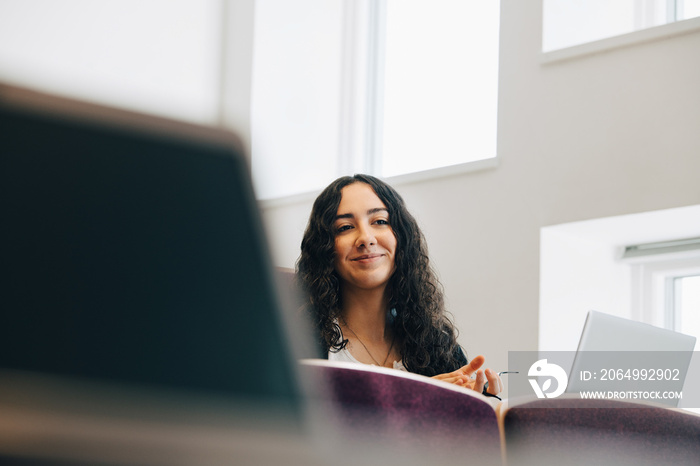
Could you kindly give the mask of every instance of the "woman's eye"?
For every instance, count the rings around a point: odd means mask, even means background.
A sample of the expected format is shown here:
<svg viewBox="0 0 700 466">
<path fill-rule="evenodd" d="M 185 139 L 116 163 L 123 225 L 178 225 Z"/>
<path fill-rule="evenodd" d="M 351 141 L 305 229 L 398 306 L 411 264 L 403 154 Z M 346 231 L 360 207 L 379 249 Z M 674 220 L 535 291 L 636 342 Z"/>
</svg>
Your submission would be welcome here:
<svg viewBox="0 0 700 466">
<path fill-rule="evenodd" d="M 389 225 L 389 224 L 388 220 L 382 219 L 380 219 L 375 221 L 376 224 L 385 225 Z"/>
<path fill-rule="evenodd" d="M 337 228 L 337 230 L 338 233 L 341 233 L 348 230 L 352 228 L 352 226 L 350 225 L 343 225 Z"/>
</svg>

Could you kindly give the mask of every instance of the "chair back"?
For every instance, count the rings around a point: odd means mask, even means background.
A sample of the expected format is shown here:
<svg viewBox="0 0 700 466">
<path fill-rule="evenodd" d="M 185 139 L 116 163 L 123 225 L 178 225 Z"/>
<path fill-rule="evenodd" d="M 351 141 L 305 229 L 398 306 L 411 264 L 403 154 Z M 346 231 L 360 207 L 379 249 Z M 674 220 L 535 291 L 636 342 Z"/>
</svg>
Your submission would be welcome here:
<svg viewBox="0 0 700 466">
<path fill-rule="evenodd" d="M 503 414 L 504 440 L 507 447 L 507 463 L 515 465 L 537 465 L 554 463 L 559 465 L 588 464 L 645 465 L 671 464 L 676 465 L 700 465 L 700 416 L 673 408 L 609 400 L 591 400 L 568 398 L 532 400 L 507 408 Z"/>
<path fill-rule="evenodd" d="M 496 414 L 490 399 L 469 390 L 423 376 L 387 368 L 323 360 L 302 361 L 302 375 L 317 379 L 321 389 L 312 394 L 312 402 L 324 404 L 333 414 L 335 428 L 340 430 L 344 438 L 352 437 L 357 440 L 370 439 L 402 449 L 419 450 L 427 455 L 432 452 L 443 457 L 448 456 L 464 460 L 479 457 L 481 464 L 501 464 L 501 450 L 499 429 Z"/>
</svg>

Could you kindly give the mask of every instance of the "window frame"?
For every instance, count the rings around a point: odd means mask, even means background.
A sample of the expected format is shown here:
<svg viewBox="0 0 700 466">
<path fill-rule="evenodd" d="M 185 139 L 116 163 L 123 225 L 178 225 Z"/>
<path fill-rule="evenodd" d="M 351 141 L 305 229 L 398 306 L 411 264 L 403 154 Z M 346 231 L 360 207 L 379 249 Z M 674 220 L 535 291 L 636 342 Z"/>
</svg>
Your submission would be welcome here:
<svg viewBox="0 0 700 466">
<path fill-rule="evenodd" d="M 644 256 L 633 259 L 628 259 L 632 268 L 632 311 L 637 320 L 676 331 L 683 331 L 676 323 L 680 321 L 676 315 L 674 279 L 682 277 L 700 275 L 700 250 L 694 250 L 677 253 L 664 254 L 657 256 Z"/>
<path fill-rule="evenodd" d="M 678 20 L 657 26 L 650 27 L 614 36 L 549 51 L 541 51 L 540 62 L 543 65 L 553 64 L 568 60 L 574 59 L 621 48 L 681 35 L 692 33 L 700 30 L 700 17 Z"/>
<path fill-rule="evenodd" d="M 497 148 L 495 155 L 461 163 L 443 166 L 391 176 L 383 176 L 382 171 L 382 152 L 384 85 L 384 60 L 387 11 L 387 0 L 372 0 L 366 1 L 346 0 L 343 12 L 343 45 L 341 97 L 341 121 L 339 163 L 339 172 L 364 172 L 383 178 L 394 184 L 411 183 L 495 168 L 499 165 L 499 154 Z"/>
<path fill-rule="evenodd" d="M 681 289 L 680 282 L 683 278 L 700 277 L 700 266 L 684 270 L 679 274 L 672 274 L 666 277 L 665 303 L 666 305 L 665 314 L 667 322 L 667 327 L 678 332 L 688 332 L 688 329 L 683 329 L 683 322 L 680 315 L 681 311 L 680 302 Z"/>
</svg>

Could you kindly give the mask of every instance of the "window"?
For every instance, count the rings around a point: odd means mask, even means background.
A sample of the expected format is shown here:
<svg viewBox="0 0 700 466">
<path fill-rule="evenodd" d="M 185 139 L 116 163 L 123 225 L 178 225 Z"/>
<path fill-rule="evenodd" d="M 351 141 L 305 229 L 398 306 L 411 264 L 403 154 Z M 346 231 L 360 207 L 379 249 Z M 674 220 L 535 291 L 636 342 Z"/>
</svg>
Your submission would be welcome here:
<svg viewBox="0 0 700 466">
<path fill-rule="evenodd" d="M 700 0 L 543 0 L 543 51 L 548 52 L 625 34 L 700 16 Z"/>
<path fill-rule="evenodd" d="M 291 4 L 285 0 L 258 0 L 256 13 L 252 135 L 253 174 L 259 198 L 267 199 L 320 189 L 337 176 L 361 172 L 388 177 L 496 158 L 496 131 L 500 2 L 465 2 L 461 0 L 298 0 Z"/>
<path fill-rule="evenodd" d="M 208 125 L 217 124 L 219 105 L 221 42 L 221 0 L 104 0 L 97 2 L 89 0 L 64 0 L 60 2 L 49 0 L 3 0 L 0 4 L 0 79 L 5 82 L 99 103 Z"/>
<path fill-rule="evenodd" d="M 674 240 L 636 245 L 626 247 L 622 262 L 627 262 L 633 269 L 632 289 L 636 296 L 633 300 L 633 305 L 641 310 L 640 314 L 646 321 L 656 321 L 657 325 L 683 333 L 700 337 L 700 237 Z"/>
<path fill-rule="evenodd" d="M 695 335 L 700 335 L 700 274 L 695 275 L 669 277 L 667 285 L 667 289 L 670 296 L 670 309 L 666 312 L 673 317 L 672 328 L 680 332 Z"/>
<path fill-rule="evenodd" d="M 383 116 L 380 150 L 376 155 L 381 176 L 391 176 L 496 157 L 496 129 L 498 81 L 499 2 L 466 2 L 462 0 L 394 0 L 387 3 L 383 95 L 378 96 L 382 101 Z"/>
<path fill-rule="evenodd" d="M 342 29 L 343 5 L 341 0 L 255 0 L 251 110 L 251 148 L 253 180 L 258 198 L 277 198 L 321 188 L 340 171 L 340 135 L 341 57 L 343 53 Z"/>
</svg>

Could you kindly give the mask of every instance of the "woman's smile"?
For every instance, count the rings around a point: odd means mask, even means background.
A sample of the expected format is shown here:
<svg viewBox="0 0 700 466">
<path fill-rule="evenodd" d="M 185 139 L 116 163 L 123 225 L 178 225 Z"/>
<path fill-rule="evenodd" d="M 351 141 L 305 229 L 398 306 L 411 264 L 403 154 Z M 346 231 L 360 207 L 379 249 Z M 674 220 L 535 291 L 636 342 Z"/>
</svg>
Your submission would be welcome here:
<svg viewBox="0 0 700 466">
<path fill-rule="evenodd" d="M 366 254 L 352 259 L 350 260 L 362 263 L 371 263 L 375 262 L 385 256 L 382 254 Z"/>
</svg>

